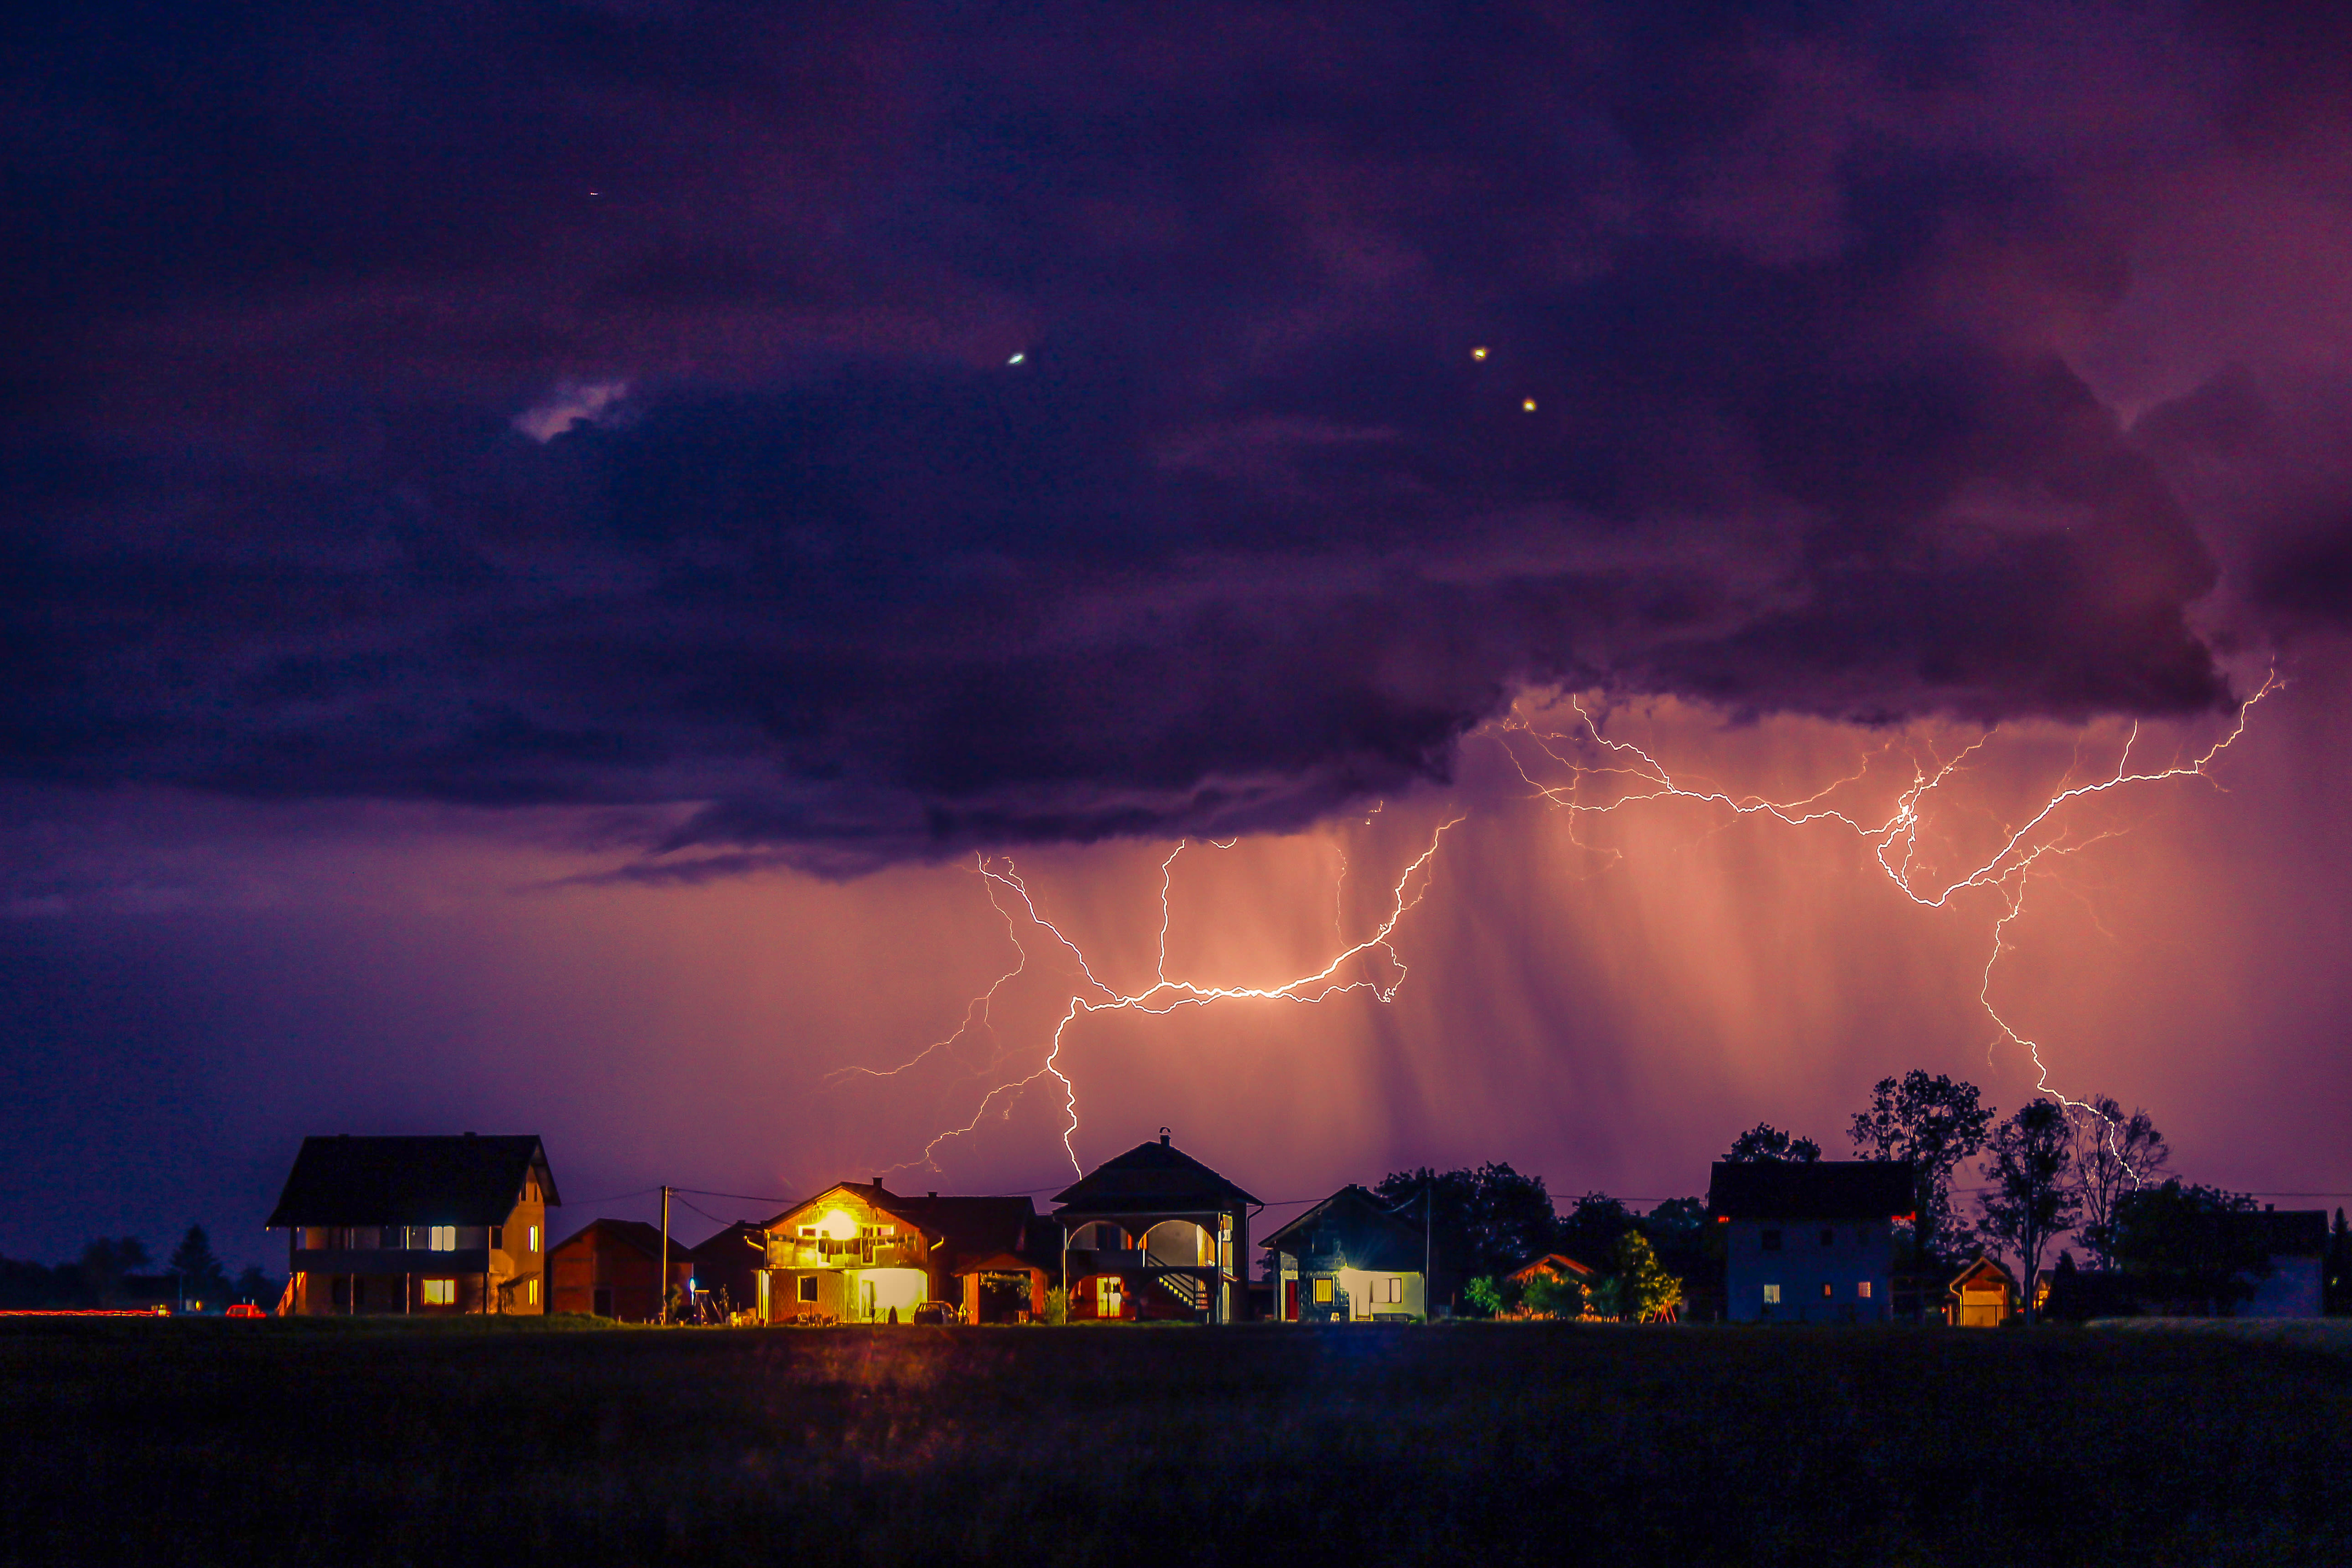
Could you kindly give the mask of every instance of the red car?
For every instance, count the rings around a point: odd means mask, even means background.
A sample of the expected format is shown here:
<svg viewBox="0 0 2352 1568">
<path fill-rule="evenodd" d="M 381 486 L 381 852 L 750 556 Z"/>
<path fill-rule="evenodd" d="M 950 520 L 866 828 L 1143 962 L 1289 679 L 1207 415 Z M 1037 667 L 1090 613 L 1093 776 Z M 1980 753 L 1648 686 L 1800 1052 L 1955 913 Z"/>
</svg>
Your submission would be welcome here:
<svg viewBox="0 0 2352 1568">
<path fill-rule="evenodd" d="M 226 1316 L 229 1318 L 240 1318 L 259 1319 L 267 1316 L 265 1310 L 257 1305 L 250 1303 L 232 1304 L 226 1309 Z"/>
</svg>

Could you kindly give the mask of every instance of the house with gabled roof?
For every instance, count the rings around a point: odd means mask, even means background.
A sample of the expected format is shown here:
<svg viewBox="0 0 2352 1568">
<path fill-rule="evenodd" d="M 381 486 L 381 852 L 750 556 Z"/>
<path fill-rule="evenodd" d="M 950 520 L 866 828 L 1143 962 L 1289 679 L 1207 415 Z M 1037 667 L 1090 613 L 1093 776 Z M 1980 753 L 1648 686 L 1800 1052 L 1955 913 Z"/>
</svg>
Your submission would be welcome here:
<svg viewBox="0 0 2352 1568">
<path fill-rule="evenodd" d="M 1421 1224 L 1402 1217 L 1365 1188 L 1351 1184 L 1317 1204 L 1268 1235 L 1259 1245 L 1267 1253 L 1266 1274 L 1275 1286 L 1274 1307 L 1279 1321 L 1297 1322 L 1411 1321 L 1426 1317 L 1428 1239 Z"/>
<path fill-rule="evenodd" d="M 1247 1287 L 1240 1270 L 1249 1255 L 1248 1215 L 1261 1202 L 1200 1162 L 1174 1148 L 1164 1127 L 1157 1142 L 1144 1143 L 1103 1163 L 1055 1196 L 1055 1217 L 1065 1228 L 1062 1271 L 1068 1314 L 1073 1321 L 1160 1319 L 1226 1323 L 1240 1321 L 1247 1310 Z"/>
<path fill-rule="evenodd" d="M 1909 1162 L 1718 1162 L 1713 1165 L 1708 1203 L 1710 1220 L 1726 1233 L 1726 1319 L 1741 1322 L 1872 1322 L 1890 1320 L 1894 1223 L 1911 1218 L 1913 1173 Z"/>
<path fill-rule="evenodd" d="M 599 1217 L 554 1246 L 549 1252 L 550 1310 L 635 1322 L 654 1321 L 659 1315 L 667 1293 L 687 1288 L 696 1268 L 694 1256 L 675 1236 L 667 1240 L 667 1268 L 657 1268 L 656 1260 L 663 1256 L 663 1236 L 656 1226 L 641 1221 Z"/>
<path fill-rule="evenodd" d="M 2019 1311 L 2021 1294 L 2018 1281 L 1997 1258 L 1982 1249 L 1947 1286 L 1944 1317 L 1946 1323 L 1957 1327 L 1999 1328 L 2009 1322 Z"/>
<path fill-rule="evenodd" d="M 547 1208 L 561 1204 L 541 1139 L 534 1135 L 487 1136 L 307 1137 L 266 1227 L 288 1232 L 289 1283 L 280 1310 L 291 1315 L 542 1313 L 547 1310 L 544 1268 Z"/>
<path fill-rule="evenodd" d="M 839 1183 L 765 1223 L 764 1296 L 754 1304 L 763 1322 L 811 1319 L 846 1322 L 913 1322 L 919 1306 L 950 1310 L 963 1322 L 1007 1321 L 1042 1314 L 1057 1238 L 1028 1196 L 894 1194 L 878 1177 L 867 1184 Z"/>
</svg>

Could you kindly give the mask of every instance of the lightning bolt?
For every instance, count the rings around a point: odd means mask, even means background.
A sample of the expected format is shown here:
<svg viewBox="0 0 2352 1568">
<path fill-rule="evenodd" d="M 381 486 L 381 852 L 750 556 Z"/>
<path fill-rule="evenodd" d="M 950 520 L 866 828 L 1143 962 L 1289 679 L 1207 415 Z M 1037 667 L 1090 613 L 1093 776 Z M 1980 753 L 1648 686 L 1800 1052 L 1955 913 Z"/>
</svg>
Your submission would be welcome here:
<svg viewBox="0 0 2352 1568">
<path fill-rule="evenodd" d="M 991 905 L 1004 918 L 1022 962 L 967 1006 L 963 1026 L 887 1072 L 848 1068 L 877 1079 L 897 1076 L 951 1045 L 968 1031 L 976 1011 L 983 1017 L 997 991 L 1025 968 L 1027 958 L 1014 928 L 1024 923 L 1045 934 L 1067 954 L 1079 979 L 1051 1032 L 1043 1061 L 1034 1071 L 997 1083 L 983 1094 L 969 1121 L 934 1135 L 919 1155 L 887 1170 L 935 1166 L 940 1146 L 974 1132 L 992 1113 L 1005 1120 L 1026 1089 L 1050 1077 L 1060 1086 L 1065 1117 L 1061 1141 L 1074 1173 L 1085 1171 L 1073 1144 L 1079 1123 L 1076 1084 L 1061 1069 L 1061 1055 L 1070 1028 L 1086 1016 L 1127 1011 L 1163 1016 L 1181 1008 L 1238 1001 L 1320 1003 L 1349 993 L 1364 991 L 1384 1004 L 1393 1000 L 1410 969 L 1391 942 L 1400 922 L 1422 901 L 1430 882 L 1425 873 L 1447 832 L 1465 819 L 1457 815 L 1435 827 L 1426 847 L 1400 872 L 1391 887 L 1389 910 L 1367 937 L 1346 944 L 1320 968 L 1269 986 L 1212 984 L 1168 975 L 1167 944 L 1171 925 L 1172 868 L 1191 841 L 1180 840 L 1160 863 L 1161 919 L 1153 981 L 1141 990 L 1123 992 L 1100 977 L 1083 949 L 1040 909 L 1037 896 L 1009 857 L 975 856 L 972 868 L 989 885 Z M 1386 978 L 1344 973 L 1356 961 L 1375 955 L 1385 963 Z"/>
<path fill-rule="evenodd" d="M 2072 783 L 2073 771 L 2021 826 L 2006 829 L 1997 848 L 1955 878 L 1930 877 L 1919 849 L 1929 800 L 1999 733 L 1992 726 L 1946 760 L 1929 747 L 1925 763 L 1914 757 L 1911 779 L 1883 819 L 1864 820 L 1826 802 L 1867 777 L 1872 761 L 1809 795 L 1787 801 L 1685 784 L 1648 750 L 1607 737 L 1580 698 L 1570 699 L 1579 724 L 1570 733 L 1545 733 L 1515 713 L 1493 731 L 1524 783 L 1549 805 L 1571 815 L 1570 840 L 1590 849 L 1576 835 L 1575 822 L 1584 815 L 1613 813 L 1632 805 L 1668 798 L 1713 805 L 1740 817 L 1763 816 L 1794 827 L 1826 823 L 1841 826 L 1872 847 L 1874 861 L 1890 882 L 1916 906 L 1942 910 L 1965 890 L 1989 889 L 2001 900 L 1980 978 L 1979 1002 L 1998 1030 L 1992 1048 L 2005 1039 L 2029 1056 L 2038 1077 L 2034 1093 L 2055 1100 L 2072 1115 L 2098 1117 L 2110 1150 L 2116 1152 L 2115 1123 L 2094 1106 L 2053 1088 L 2040 1042 L 2020 1032 L 1993 1003 L 1994 973 L 2003 952 L 2010 951 L 2009 928 L 2025 912 L 2027 889 L 2042 862 L 2074 856 L 2122 832 L 2112 828 L 2076 839 L 2057 819 L 2069 804 L 2139 785 L 2192 777 L 2213 783 L 2210 768 L 2244 732 L 2255 706 L 2284 684 L 2273 669 L 2237 707 L 2231 725 L 2203 752 L 2161 767 L 2134 770 L 2131 759 L 2141 734 L 2137 721 L 2130 726 L 2112 772 L 2086 782 Z M 1512 737 L 1522 736 L 1569 776 L 1566 784 L 1548 784 L 1530 773 Z M 1586 783 L 1593 779 L 1622 781 L 1614 797 L 1594 805 L 1585 798 Z M 1589 746 L 1610 759 L 1598 767 L 1562 754 L 1560 744 Z"/>
<path fill-rule="evenodd" d="M 1909 775 L 1884 816 L 1860 815 L 1837 802 L 1897 747 L 1892 740 L 1864 753 L 1857 768 L 1806 795 L 1781 801 L 1678 776 L 1646 748 L 1608 736 L 1580 695 L 1568 698 L 1578 722 L 1567 733 L 1540 731 L 1518 710 L 1476 734 L 1497 743 L 1534 797 L 1569 815 L 1570 841 L 1622 863 L 1622 850 L 1592 846 L 1578 836 L 1581 820 L 1664 799 L 1703 805 L 1726 814 L 1710 834 L 1745 818 L 1764 817 L 1791 827 L 1835 826 L 1868 846 L 1883 876 L 1916 907 L 1943 911 L 1962 895 L 1981 889 L 2000 900 L 1977 998 L 1997 1030 L 1989 1051 L 2005 1040 L 2029 1056 L 2038 1075 L 2035 1093 L 2056 1100 L 2074 1116 L 2099 1116 L 2111 1150 L 2116 1128 L 2095 1106 L 2053 1089 L 2040 1042 L 2017 1029 L 1994 1004 L 1994 974 L 2034 879 L 2055 877 L 2052 866 L 2123 832 L 2110 828 L 2077 837 L 2062 820 L 2068 805 L 2136 786 L 2192 777 L 2213 783 L 2210 767 L 2244 732 L 2255 706 L 2285 684 L 2273 670 L 2236 708 L 2232 724 L 2204 751 L 2159 767 L 2132 765 L 2141 725 L 2132 723 L 2111 771 L 2077 783 L 2079 760 L 2021 825 L 2000 828 L 1998 846 L 1955 875 L 1937 876 L 1923 844 L 1933 803 L 2000 733 L 1995 724 L 1948 755 L 1923 741 L 1909 756 Z M 954 1047 L 977 1026 L 993 1035 L 992 1010 L 999 992 L 1029 969 L 1022 927 L 1042 933 L 1072 962 L 1074 984 L 1034 1071 L 997 1081 L 983 1093 L 969 1121 L 934 1135 L 916 1157 L 886 1169 L 934 1168 L 941 1146 L 971 1134 L 992 1114 L 1004 1121 L 1029 1089 L 1050 1078 L 1059 1086 L 1063 1113 L 1061 1142 L 1074 1172 L 1084 1173 L 1073 1142 L 1079 1125 L 1077 1087 L 1060 1064 L 1069 1031 L 1082 1017 L 1126 1011 L 1162 1016 L 1181 1008 L 1238 1001 L 1317 1003 L 1358 991 L 1392 1003 L 1409 970 L 1390 939 L 1428 891 L 1431 867 L 1447 833 L 1466 818 L 1458 814 L 1443 822 L 1391 885 L 1388 910 L 1368 937 L 1349 943 L 1339 919 L 1339 951 L 1321 968 L 1270 986 L 1213 985 L 1168 974 L 1173 868 L 1192 841 L 1180 840 L 1160 863 L 1160 921 L 1151 984 L 1126 992 L 1101 978 L 1083 949 L 1040 908 L 1039 899 L 1011 858 L 977 854 L 971 862 L 1016 953 L 1015 963 L 969 1004 L 956 1030 L 893 1068 L 843 1068 L 828 1080 L 893 1078 Z M 1389 977 L 1343 975 L 1351 963 L 1378 954 Z M 1344 916 L 1345 854 L 1334 895 L 1335 916 Z M 1003 1058 L 1001 1047 L 974 1075 L 988 1074 Z M 1538 777 L 1548 762 L 1565 782 Z M 1541 756 L 1532 769 L 1522 745 Z M 1209 840 L 1221 849 L 1238 840 Z"/>
</svg>

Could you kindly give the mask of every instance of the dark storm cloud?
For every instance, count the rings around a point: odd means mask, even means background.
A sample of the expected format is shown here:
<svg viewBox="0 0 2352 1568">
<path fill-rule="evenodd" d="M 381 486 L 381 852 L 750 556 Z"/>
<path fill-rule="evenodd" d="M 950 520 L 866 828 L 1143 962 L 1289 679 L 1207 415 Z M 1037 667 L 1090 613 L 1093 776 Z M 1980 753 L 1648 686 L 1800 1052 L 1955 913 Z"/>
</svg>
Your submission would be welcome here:
<svg viewBox="0 0 2352 1568">
<path fill-rule="evenodd" d="M 1279 826 L 1447 767 L 1452 743 L 1527 681 L 1587 683 L 1850 717 L 2195 710 L 2226 693 L 2185 615 L 2217 576 L 2158 450 L 2121 431 L 2064 351 L 2127 287 L 2130 240 L 2109 180 L 2279 138 L 2260 110 L 2296 54 L 2201 13 L 1759 6 L 1004 12 L 619 5 L 66 10 L 8 24 L 6 540 L 0 546 L 0 745 L 19 777 L 493 803 L 707 801 L 667 847 L 797 845 L 872 858 L 991 841 Z"/>
</svg>

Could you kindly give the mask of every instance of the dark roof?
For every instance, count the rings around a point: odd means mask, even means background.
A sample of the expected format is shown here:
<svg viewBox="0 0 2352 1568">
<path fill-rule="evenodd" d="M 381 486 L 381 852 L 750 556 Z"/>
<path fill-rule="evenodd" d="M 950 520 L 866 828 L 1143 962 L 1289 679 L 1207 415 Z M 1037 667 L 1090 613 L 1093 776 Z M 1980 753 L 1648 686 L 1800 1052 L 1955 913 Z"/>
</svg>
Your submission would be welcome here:
<svg viewBox="0 0 2352 1568">
<path fill-rule="evenodd" d="M 1424 1238 L 1421 1224 L 1400 1217 L 1372 1194 L 1353 1184 L 1305 1211 L 1266 1237 L 1258 1246 L 1305 1256 L 1312 1254 L 1313 1239 L 1319 1232 L 1330 1235 L 1350 1267 L 1418 1273 L 1424 1267 Z"/>
<path fill-rule="evenodd" d="M 765 1258 L 765 1226 L 739 1221 L 731 1224 L 688 1249 L 690 1256 L 698 1260 L 726 1263 L 740 1263 Z"/>
<path fill-rule="evenodd" d="M 2242 1234 L 2261 1237 L 2270 1256 L 2324 1256 L 2328 1242 L 2328 1215 L 2325 1210 L 2294 1211 L 2265 1210 L 2223 1215 L 2223 1225 Z"/>
<path fill-rule="evenodd" d="M 599 1217 L 551 1248 L 551 1253 L 570 1247 L 593 1235 L 597 1240 L 609 1240 L 626 1247 L 650 1261 L 659 1253 L 662 1237 L 658 1226 L 646 1222 Z M 673 1264 L 691 1260 L 697 1249 L 688 1249 L 676 1235 L 668 1238 L 668 1258 Z"/>
<path fill-rule="evenodd" d="M 1108 1161 L 1055 1196 L 1054 1202 L 1065 1209 L 1100 1214 L 1209 1211 L 1260 1202 L 1212 1169 L 1172 1147 L 1164 1138 L 1146 1142 Z"/>
<path fill-rule="evenodd" d="M 266 1227 L 348 1225 L 497 1225 L 504 1222 L 520 1199 L 525 1178 L 535 1167 L 550 1205 L 561 1204 L 538 1136 L 465 1136 L 307 1137 Z"/>
<path fill-rule="evenodd" d="M 1717 1163 L 1712 1167 L 1708 1208 L 1711 1215 L 1730 1219 L 1885 1219 L 1909 1214 L 1915 1206 L 1913 1170 L 1909 1162 L 1849 1161 L 1804 1163 L 1784 1162 Z"/>
</svg>

